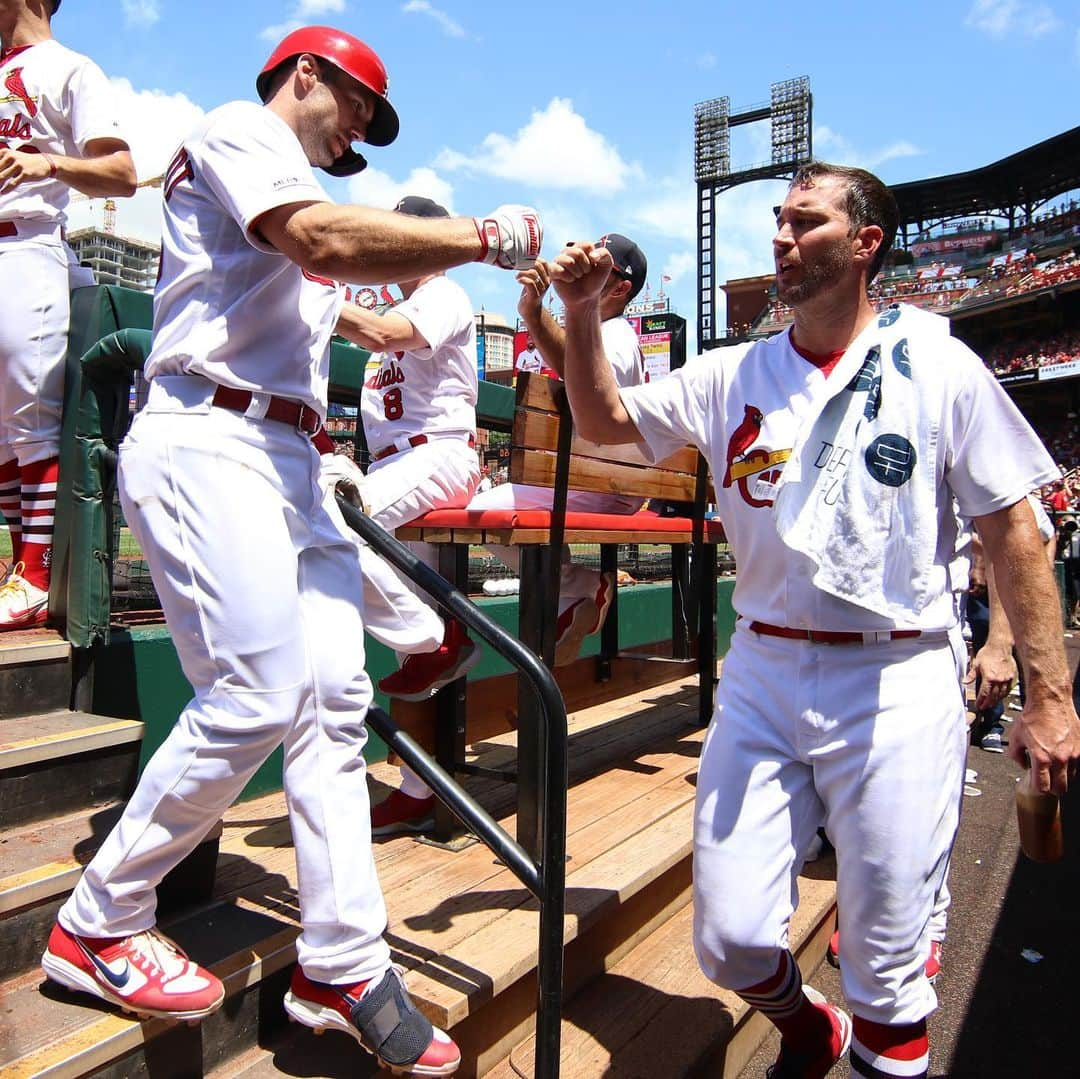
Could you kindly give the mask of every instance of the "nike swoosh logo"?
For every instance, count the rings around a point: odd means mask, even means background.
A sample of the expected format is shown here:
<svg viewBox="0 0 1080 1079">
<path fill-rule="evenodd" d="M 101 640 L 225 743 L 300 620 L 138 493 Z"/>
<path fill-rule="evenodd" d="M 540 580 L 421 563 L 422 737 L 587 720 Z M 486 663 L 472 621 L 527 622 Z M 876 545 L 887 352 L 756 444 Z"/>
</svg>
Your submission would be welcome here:
<svg viewBox="0 0 1080 1079">
<path fill-rule="evenodd" d="M 15 621 L 38 614 L 43 608 L 48 600 L 44 600 L 18 611 L 13 610 L 8 613 L 11 620 Z"/>
<path fill-rule="evenodd" d="M 102 975 L 116 990 L 121 991 L 126 987 L 130 978 L 130 971 L 128 959 L 124 959 L 122 971 L 116 972 L 110 966 L 83 946 L 82 950 Z"/>
</svg>

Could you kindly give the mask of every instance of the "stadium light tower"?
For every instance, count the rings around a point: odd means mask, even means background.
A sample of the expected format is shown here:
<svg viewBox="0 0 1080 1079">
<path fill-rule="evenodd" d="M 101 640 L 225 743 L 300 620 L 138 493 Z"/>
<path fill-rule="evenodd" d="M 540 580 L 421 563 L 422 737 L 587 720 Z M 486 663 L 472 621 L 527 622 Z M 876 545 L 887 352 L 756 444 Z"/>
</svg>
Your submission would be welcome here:
<svg viewBox="0 0 1080 1079">
<path fill-rule="evenodd" d="M 800 166 L 812 159 L 812 98 L 808 77 L 803 76 L 771 84 L 770 101 L 736 113 L 731 113 L 729 97 L 718 98 L 696 104 L 694 110 L 695 146 L 695 179 L 698 190 L 698 349 L 710 348 L 722 338 L 715 323 L 714 310 L 717 283 L 714 276 L 714 234 L 716 198 L 723 192 L 741 184 L 763 179 L 790 178 Z M 770 120 L 771 136 L 771 160 L 732 172 L 730 158 L 730 129 L 736 126 Z"/>
</svg>

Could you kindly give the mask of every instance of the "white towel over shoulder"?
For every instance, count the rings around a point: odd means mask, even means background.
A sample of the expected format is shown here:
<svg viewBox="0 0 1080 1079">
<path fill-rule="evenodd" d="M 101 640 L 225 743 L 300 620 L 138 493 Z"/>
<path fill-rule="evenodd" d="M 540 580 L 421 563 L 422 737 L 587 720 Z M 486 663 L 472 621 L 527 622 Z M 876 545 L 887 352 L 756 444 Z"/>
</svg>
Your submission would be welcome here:
<svg viewBox="0 0 1080 1079">
<path fill-rule="evenodd" d="M 826 391 L 804 422 L 779 483 L 774 511 L 778 534 L 785 545 L 809 558 L 817 566 L 812 582 L 824 592 L 886 617 L 901 621 L 920 611 L 929 599 L 929 576 L 936 554 L 938 459 L 943 396 L 943 341 L 949 337 L 949 321 L 905 304 L 887 308 L 856 338 L 828 379 Z"/>
</svg>

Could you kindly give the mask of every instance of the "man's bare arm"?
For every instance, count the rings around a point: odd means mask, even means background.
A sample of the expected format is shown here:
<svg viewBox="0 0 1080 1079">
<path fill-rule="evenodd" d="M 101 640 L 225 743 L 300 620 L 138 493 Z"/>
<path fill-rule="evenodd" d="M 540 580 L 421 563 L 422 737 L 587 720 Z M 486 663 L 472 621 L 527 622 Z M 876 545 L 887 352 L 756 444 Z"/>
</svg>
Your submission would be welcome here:
<svg viewBox="0 0 1080 1079">
<path fill-rule="evenodd" d="M 354 304 L 346 303 L 336 324 L 336 333 L 350 341 L 372 352 L 405 351 L 428 347 L 429 343 L 408 318 L 390 311 L 380 316 Z"/>
<path fill-rule="evenodd" d="M 552 315 L 543 305 L 543 298 L 550 283 L 550 267 L 542 260 L 537 260 L 536 266 L 515 275 L 522 288 L 518 304 L 518 311 L 546 365 L 557 372 L 562 378 L 564 370 L 565 344 L 565 332 Z"/>
<path fill-rule="evenodd" d="M 1059 599 L 1030 506 L 1023 500 L 1012 506 L 975 519 L 1002 603 L 1014 634 L 1026 675 L 1027 698 L 1024 710 L 1014 723 L 1009 754 L 1022 764 L 1026 750 L 1038 790 L 1065 794 L 1070 774 L 1080 759 L 1080 726 L 1072 701 L 1071 684 L 1064 652 Z"/>
<path fill-rule="evenodd" d="M 601 444 L 621 444 L 641 441 L 641 436 L 622 403 L 612 369 L 604 350 L 601 333 L 600 295 L 613 263 L 607 248 L 595 248 L 591 243 L 567 247 L 549 264 L 552 282 L 564 305 L 566 325 L 565 366 L 564 378 L 576 428 L 582 437 Z"/>
<path fill-rule="evenodd" d="M 372 284 L 414 279 L 480 259 L 482 244 L 473 218 L 427 219 L 366 207 L 316 202 L 290 204 L 274 208 L 261 216 L 253 225 L 265 240 L 304 269 L 321 276 L 357 284 Z"/>
<path fill-rule="evenodd" d="M 993 568 L 985 563 L 981 541 L 976 532 L 972 538 L 973 569 L 980 567 L 973 575 L 985 579 L 989 617 L 988 635 L 985 643 L 973 657 L 965 683 L 979 682 L 979 692 L 974 706 L 980 710 L 989 708 L 1004 699 L 1018 675 L 1012 652 L 1014 643 L 1012 631 L 998 592 Z"/>
<path fill-rule="evenodd" d="M 79 157 L 48 153 L 34 153 L 6 148 L 0 149 L 0 190 L 10 190 L 24 183 L 44 180 L 53 177 L 84 194 L 95 197 L 128 197 L 135 193 L 137 180 L 135 168 L 127 144 L 117 139 L 95 139 L 86 144 L 84 156 Z"/>
</svg>

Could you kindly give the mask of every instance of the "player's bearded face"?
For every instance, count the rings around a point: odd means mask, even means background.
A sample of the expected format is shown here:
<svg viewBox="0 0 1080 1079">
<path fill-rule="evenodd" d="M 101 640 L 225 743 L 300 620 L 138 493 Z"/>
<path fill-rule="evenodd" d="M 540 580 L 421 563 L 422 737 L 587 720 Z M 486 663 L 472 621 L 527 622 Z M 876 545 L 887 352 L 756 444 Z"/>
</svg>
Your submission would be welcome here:
<svg viewBox="0 0 1080 1079">
<path fill-rule="evenodd" d="M 341 73 L 324 70 L 323 77 L 306 98 L 305 124 L 299 134 L 300 141 L 310 162 L 318 166 L 328 166 L 345 153 L 353 142 L 363 140 L 375 111 L 374 94 L 360 84 Z"/>
<path fill-rule="evenodd" d="M 792 189 L 776 217 L 778 230 L 773 242 L 778 299 L 789 305 L 796 306 L 822 293 L 847 275 L 853 264 L 852 232 L 849 219 L 842 205 L 843 191 L 841 186 L 829 177 L 811 187 Z"/>
</svg>

